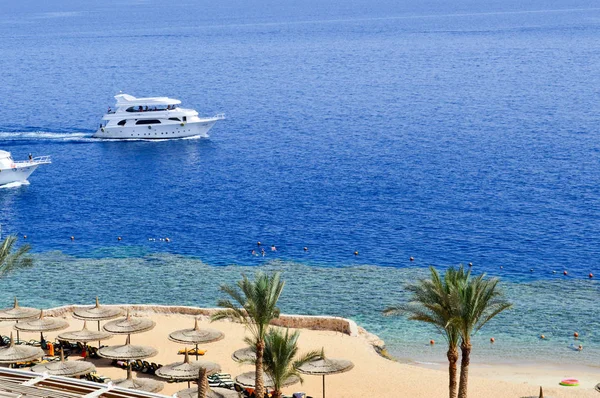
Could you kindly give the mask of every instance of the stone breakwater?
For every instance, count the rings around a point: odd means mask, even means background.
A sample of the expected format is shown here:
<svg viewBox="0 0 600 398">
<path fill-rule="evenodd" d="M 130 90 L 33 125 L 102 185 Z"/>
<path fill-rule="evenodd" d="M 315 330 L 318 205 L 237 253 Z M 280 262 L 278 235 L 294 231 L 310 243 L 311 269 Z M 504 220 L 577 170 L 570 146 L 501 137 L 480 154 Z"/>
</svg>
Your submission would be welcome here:
<svg viewBox="0 0 600 398">
<path fill-rule="evenodd" d="M 272 325 L 297 329 L 320 330 L 338 332 L 353 337 L 363 338 L 372 345 L 378 353 L 385 349 L 385 342 L 377 336 L 360 327 L 353 321 L 349 319 L 340 317 L 326 316 L 295 315 L 281 314 L 279 318 L 273 321 Z M 124 310 L 129 310 L 137 314 L 144 313 L 186 315 L 208 318 L 220 308 L 205 308 L 185 306 L 141 305 L 122 304 L 124 305 L 102 305 L 109 307 L 118 307 Z M 45 315 L 57 317 L 69 317 L 74 310 L 80 308 L 89 308 L 89 306 L 68 305 L 44 310 Z"/>
</svg>

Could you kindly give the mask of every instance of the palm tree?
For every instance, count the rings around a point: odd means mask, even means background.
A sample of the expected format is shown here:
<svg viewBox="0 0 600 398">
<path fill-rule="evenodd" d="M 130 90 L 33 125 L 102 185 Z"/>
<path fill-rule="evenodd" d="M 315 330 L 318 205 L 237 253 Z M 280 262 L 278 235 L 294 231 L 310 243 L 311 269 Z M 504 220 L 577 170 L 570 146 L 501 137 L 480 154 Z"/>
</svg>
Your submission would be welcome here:
<svg viewBox="0 0 600 398">
<path fill-rule="evenodd" d="M 432 325 L 441 332 L 448 344 L 447 357 L 449 364 L 449 398 L 457 398 L 457 379 L 458 345 L 461 331 L 454 325 L 458 298 L 453 288 L 468 279 L 469 273 L 462 268 L 457 269 L 452 267 L 447 270 L 442 278 L 434 267 L 430 267 L 430 278 L 419 280 L 416 284 L 408 285 L 407 290 L 412 293 L 411 301 L 405 305 L 398 305 L 390 307 L 383 311 L 385 315 L 392 315 L 405 314 L 409 315 L 409 319 L 424 322 Z"/>
<path fill-rule="evenodd" d="M 6 237 L 0 246 L 0 276 L 1 276 L 13 270 L 18 268 L 31 266 L 33 262 L 32 258 L 26 255 L 32 248 L 28 245 L 23 245 L 17 248 L 15 246 L 18 237 L 10 235 Z"/>
<path fill-rule="evenodd" d="M 454 323 L 460 334 L 461 340 L 461 370 L 459 386 L 459 398 L 467 398 L 467 387 L 471 348 L 471 336 L 482 328 L 489 321 L 502 312 L 512 307 L 512 304 L 503 298 L 503 294 L 498 287 L 499 280 L 497 278 L 485 279 L 485 273 L 474 278 L 470 277 L 456 285 L 455 295 L 457 295 L 459 304 L 457 308 L 456 318 Z"/>
<path fill-rule="evenodd" d="M 280 313 L 277 302 L 282 292 L 285 283 L 280 278 L 280 273 L 276 272 L 269 276 L 259 271 L 255 277 L 255 281 L 250 281 L 245 274 L 237 284 L 238 289 L 228 285 L 221 286 L 221 290 L 231 297 L 232 301 L 228 299 L 219 300 L 218 306 L 224 308 L 212 315 L 211 320 L 229 319 L 238 321 L 246 326 L 252 337 L 249 343 L 256 348 L 256 356 L 255 391 L 257 397 L 263 397 L 265 392 L 263 377 L 263 360 L 265 344 L 265 338 L 271 321 L 279 317 Z"/>
<path fill-rule="evenodd" d="M 297 342 L 300 334 L 297 330 L 290 335 L 286 327 L 285 335 L 281 329 L 270 329 L 265 337 L 265 346 L 263 359 L 264 369 L 265 373 L 272 379 L 274 391 L 271 398 L 282 398 L 282 393 L 281 389 L 285 386 L 286 381 L 293 377 L 298 377 L 302 383 L 303 380 L 297 368 L 321 356 L 321 351 L 312 351 L 297 357 L 298 353 L 298 347 Z M 252 339 L 246 339 L 246 343 L 252 343 Z"/>
</svg>

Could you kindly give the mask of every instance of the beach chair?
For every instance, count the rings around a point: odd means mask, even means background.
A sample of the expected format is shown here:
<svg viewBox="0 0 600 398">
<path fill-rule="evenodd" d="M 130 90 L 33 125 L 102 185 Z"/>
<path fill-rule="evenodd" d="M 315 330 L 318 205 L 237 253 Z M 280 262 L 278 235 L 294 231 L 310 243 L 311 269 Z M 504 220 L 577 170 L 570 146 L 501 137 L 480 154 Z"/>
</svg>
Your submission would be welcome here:
<svg viewBox="0 0 600 398">
<path fill-rule="evenodd" d="M 230 389 L 234 387 L 234 382 L 230 374 L 224 373 L 218 373 L 220 374 L 215 374 L 208 377 L 209 386 L 214 387 L 221 387 Z"/>
<path fill-rule="evenodd" d="M 152 368 L 150 363 L 144 360 L 143 362 L 142 360 L 143 368 L 142 372 L 145 373 L 150 373 L 152 372 Z"/>
<path fill-rule="evenodd" d="M 143 362 L 139 359 L 135 361 L 136 369 L 137 371 L 141 371 L 143 372 L 145 367 Z"/>
<path fill-rule="evenodd" d="M 98 375 L 96 376 L 100 383 L 106 384 L 112 380 L 110 377 L 100 376 L 102 375 Z"/>
<path fill-rule="evenodd" d="M 101 358 L 98 353 L 98 348 L 92 346 L 88 346 L 88 356 L 91 358 Z"/>
</svg>

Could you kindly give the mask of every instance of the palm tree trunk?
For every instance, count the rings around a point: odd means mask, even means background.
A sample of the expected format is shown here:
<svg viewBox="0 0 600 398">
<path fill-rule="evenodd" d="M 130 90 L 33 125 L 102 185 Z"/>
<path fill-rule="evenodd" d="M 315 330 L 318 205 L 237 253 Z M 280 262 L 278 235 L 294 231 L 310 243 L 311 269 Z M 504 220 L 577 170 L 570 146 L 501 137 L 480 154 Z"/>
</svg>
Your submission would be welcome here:
<svg viewBox="0 0 600 398">
<path fill-rule="evenodd" d="M 204 368 L 200 368 L 199 372 L 198 389 L 198 398 L 206 398 L 208 393 L 208 380 L 206 374 L 206 369 Z"/>
<path fill-rule="evenodd" d="M 256 359 L 255 388 L 255 393 L 257 398 L 263 398 L 265 394 L 265 390 L 263 376 L 263 359 L 264 349 L 265 345 L 264 340 L 261 340 L 256 343 Z"/>
<path fill-rule="evenodd" d="M 470 341 L 464 342 L 464 340 L 461 344 L 461 351 L 462 355 L 461 362 L 461 369 L 459 387 L 458 398 L 467 398 L 468 371 L 469 369 L 471 348 L 472 348 Z"/>
<path fill-rule="evenodd" d="M 447 356 L 449 363 L 449 398 L 457 398 L 457 374 L 458 350 L 454 347 L 449 349 L 447 352 Z"/>
<path fill-rule="evenodd" d="M 280 390 L 276 390 L 272 393 L 271 398 L 281 398 L 282 396 L 282 392 Z"/>
</svg>

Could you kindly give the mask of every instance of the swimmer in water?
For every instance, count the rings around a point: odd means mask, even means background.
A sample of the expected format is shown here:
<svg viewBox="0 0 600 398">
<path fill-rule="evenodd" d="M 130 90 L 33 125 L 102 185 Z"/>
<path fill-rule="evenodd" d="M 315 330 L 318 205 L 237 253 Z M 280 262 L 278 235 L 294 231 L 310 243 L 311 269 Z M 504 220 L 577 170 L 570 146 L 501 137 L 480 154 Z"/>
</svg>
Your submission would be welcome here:
<svg viewBox="0 0 600 398">
<path fill-rule="evenodd" d="M 263 255 L 263 258 L 266 254 L 265 250 L 264 249 L 263 247 L 261 250 L 262 257 Z"/>
<path fill-rule="evenodd" d="M 276 245 L 272 245 L 271 247 L 271 251 L 276 251 L 277 250 L 275 246 Z"/>
<path fill-rule="evenodd" d="M 251 250 L 251 255 L 256 256 L 257 256 L 256 252 L 254 251 L 256 250 Z"/>
</svg>

